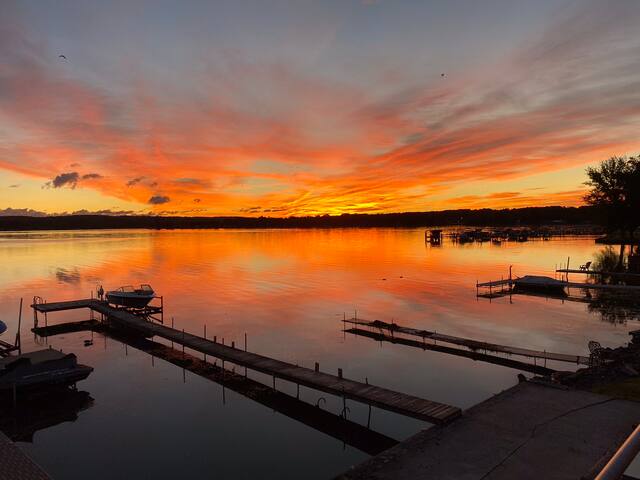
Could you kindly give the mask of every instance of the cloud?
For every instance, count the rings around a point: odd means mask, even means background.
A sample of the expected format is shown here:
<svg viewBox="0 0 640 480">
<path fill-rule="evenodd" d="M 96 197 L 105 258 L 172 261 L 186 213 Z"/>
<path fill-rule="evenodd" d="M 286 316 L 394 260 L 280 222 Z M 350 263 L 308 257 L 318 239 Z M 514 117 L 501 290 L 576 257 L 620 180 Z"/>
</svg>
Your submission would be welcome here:
<svg viewBox="0 0 640 480">
<path fill-rule="evenodd" d="M 50 188 L 60 188 L 67 187 L 72 189 L 76 188 L 79 178 L 78 172 L 69 172 L 67 173 L 63 173 L 56 176 L 50 181 L 45 184 L 45 187 Z"/>
<path fill-rule="evenodd" d="M 96 173 L 87 173 L 89 174 L 85 174 L 80 177 L 84 180 L 95 179 L 100 179 L 104 177 L 100 174 Z"/>
<path fill-rule="evenodd" d="M 145 178 L 144 176 L 140 176 L 127 181 L 126 186 L 129 187 L 133 186 L 139 183 Z"/>
<path fill-rule="evenodd" d="M 27 208 L 6 208 L 4 209 L 0 209 L 0 216 L 28 216 L 41 217 L 48 215 L 44 212 L 35 210 Z"/>
<path fill-rule="evenodd" d="M 252 58 L 241 50 L 228 51 L 213 59 L 209 56 L 195 57 L 203 68 L 168 86 L 142 70 L 132 75 L 115 65 L 119 82 L 93 82 L 90 75 L 73 75 L 50 62 L 51 51 L 37 32 L 16 26 L 15 18 L 0 19 L 0 55 L 4 60 L 0 75 L 0 118 L 14 134 L 0 144 L 0 168 L 49 180 L 49 188 L 75 187 L 84 179 L 67 166 L 82 164 L 82 171 L 110 171 L 100 182 L 87 182 L 86 187 L 127 202 L 157 205 L 171 201 L 176 205 L 194 203 L 217 214 L 276 212 L 283 215 L 428 209 L 454 189 L 459 193 L 464 185 L 490 185 L 498 197 L 483 198 L 461 195 L 452 200 L 461 206 L 499 200 L 503 205 L 543 201 L 542 197 L 506 194 L 519 191 L 522 179 L 545 172 L 579 168 L 613 154 L 636 153 L 640 148 L 637 132 L 640 117 L 640 41 L 634 33 L 640 18 L 640 2 L 622 0 L 613 3 L 578 2 L 528 39 L 522 37 L 502 58 L 483 64 L 463 64 L 445 79 L 417 70 L 415 57 L 409 54 L 391 59 L 369 53 L 366 63 L 377 68 L 363 79 L 355 67 L 340 68 L 339 75 L 300 61 L 294 62 Z M 545 199 L 567 200 L 562 187 Z M 164 195 L 155 195 L 160 184 Z"/>
<path fill-rule="evenodd" d="M 152 205 L 157 205 L 164 204 L 170 202 L 170 198 L 167 196 L 159 195 L 155 195 L 150 197 L 147 203 L 151 204 Z"/>
</svg>

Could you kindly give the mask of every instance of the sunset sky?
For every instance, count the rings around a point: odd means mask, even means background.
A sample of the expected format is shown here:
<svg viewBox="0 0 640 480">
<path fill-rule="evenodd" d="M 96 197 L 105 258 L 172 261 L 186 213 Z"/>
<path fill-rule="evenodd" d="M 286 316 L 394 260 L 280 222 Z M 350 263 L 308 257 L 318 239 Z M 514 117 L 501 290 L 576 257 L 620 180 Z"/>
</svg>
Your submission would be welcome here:
<svg viewBox="0 0 640 480">
<path fill-rule="evenodd" d="M 640 154 L 640 1 L 478 0 L 193 1 L 1 0 L 0 5 L 0 213 L 116 212 L 199 215 L 293 215 L 440 210 L 450 208 L 580 204 L 586 166 L 611 156 Z"/>
</svg>

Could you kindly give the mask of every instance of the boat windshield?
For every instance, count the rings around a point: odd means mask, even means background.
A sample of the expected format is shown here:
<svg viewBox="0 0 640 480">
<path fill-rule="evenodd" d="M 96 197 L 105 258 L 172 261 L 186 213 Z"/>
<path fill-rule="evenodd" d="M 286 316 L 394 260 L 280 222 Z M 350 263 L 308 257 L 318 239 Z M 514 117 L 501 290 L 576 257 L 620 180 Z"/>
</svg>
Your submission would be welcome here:
<svg viewBox="0 0 640 480">
<path fill-rule="evenodd" d="M 144 292 L 153 292 L 153 290 L 151 286 L 147 284 L 143 284 L 140 286 L 140 290 Z"/>
<path fill-rule="evenodd" d="M 132 293 L 136 291 L 135 290 L 134 287 L 129 285 L 130 286 L 124 286 L 119 288 L 118 290 L 122 292 Z"/>
</svg>

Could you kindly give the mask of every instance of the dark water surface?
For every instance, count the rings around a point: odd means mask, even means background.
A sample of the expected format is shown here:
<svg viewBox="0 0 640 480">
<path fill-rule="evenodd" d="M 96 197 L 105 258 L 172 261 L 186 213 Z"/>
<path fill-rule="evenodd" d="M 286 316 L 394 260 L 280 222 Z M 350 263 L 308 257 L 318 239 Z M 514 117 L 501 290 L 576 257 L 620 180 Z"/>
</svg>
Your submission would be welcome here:
<svg viewBox="0 0 640 480">
<path fill-rule="evenodd" d="M 318 361 L 322 370 L 335 373 L 340 367 L 348 377 L 465 408 L 515 384 L 517 371 L 504 367 L 347 336 L 341 332 L 343 314 L 397 323 L 485 341 L 585 355 L 587 341 L 594 339 L 609 347 L 624 344 L 637 322 L 610 322 L 583 303 L 522 296 L 489 300 L 476 298 L 475 282 L 501 278 L 512 264 L 514 274 L 553 274 L 554 267 L 571 257 L 571 267 L 590 260 L 598 248 L 591 238 L 566 238 L 518 243 L 427 246 L 423 230 L 355 229 L 351 230 L 168 231 L 30 232 L 3 234 L 0 238 L 0 318 L 10 326 L 4 340 L 15 333 L 19 297 L 29 304 L 35 294 L 52 301 L 89 297 L 100 283 L 109 289 L 128 284 L 150 283 L 164 298 L 166 323 L 174 316 L 175 326 L 200 335 L 206 323 L 208 335 L 242 344 L 246 332 L 250 351 L 310 367 Z M 114 340 L 95 334 L 93 346 L 83 346 L 91 334 L 82 332 L 49 338 L 47 345 L 77 354 L 81 362 L 96 368 L 91 376 L 77 386 L 91 395 L 94 404 L 80 411 L 77 419 L 36 431 L 32 443 L 19 443 L 56 479 L 167 478 L 329 478 L 367 458 L 367 454 L 218 385 Z M 373 408 L 372 428 L 400 440 L 430 425 Z M 314 405 L 323 396 L 322 408 L 340 414 L 341 400 L 304 388 L 300 398 Z M 49 324 L 88 318 L 88 311 L 73 311 L 48 315 Z M 27 332 L 33 321 L 31 309 L 24 308 L 24 349 L 41 348 Z M 367 421 L 367 408 L 349 401 L 349 418 L 364 425 Z M 295 386 L 280 383 L 283 390 L 295 393 Z M 272 380 L 256 374 L 249 376 L 269 384 Z M 573 366 L 548 364 L 570 370 Z"/>
</svg>

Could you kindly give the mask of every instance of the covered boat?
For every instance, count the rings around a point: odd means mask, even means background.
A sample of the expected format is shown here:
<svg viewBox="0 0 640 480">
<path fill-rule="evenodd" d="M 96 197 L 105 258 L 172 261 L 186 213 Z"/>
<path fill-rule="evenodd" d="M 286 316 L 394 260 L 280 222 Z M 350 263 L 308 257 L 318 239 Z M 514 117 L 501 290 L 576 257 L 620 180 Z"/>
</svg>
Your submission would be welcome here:
<svg viewBox="0 0 640 480">
<path fill-rule="evenodd" d="M 0 359 L 0 390 L 27 389 L 57 385 L 68 385 L 87 378 L 94 369 L 89 366 L 78 364 L 76 356 L 72 354 L 64 354 L 54 349 L 46 349 L 16 356 L 12 356 Z"/>
<path fill-rule="evenodd" d="M 109 303 L 120 306 L 136 308 L 143 308 L 147 306 L 154 297 L 155 293 L 151 286 L 147 284 L 143 284 L 137 289 L 132 286 L 123 286 L 116 290 L 107 292 L 106 296 Z"/>
</svg>

